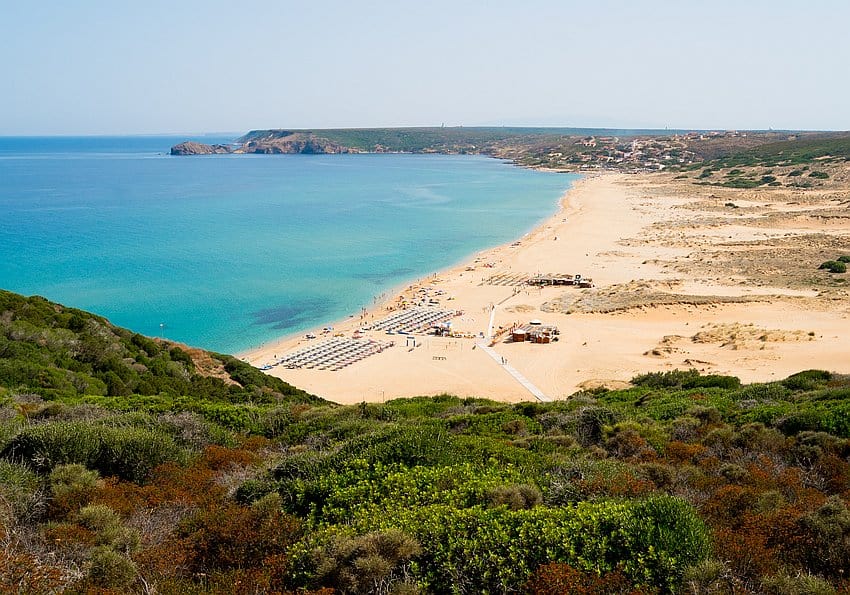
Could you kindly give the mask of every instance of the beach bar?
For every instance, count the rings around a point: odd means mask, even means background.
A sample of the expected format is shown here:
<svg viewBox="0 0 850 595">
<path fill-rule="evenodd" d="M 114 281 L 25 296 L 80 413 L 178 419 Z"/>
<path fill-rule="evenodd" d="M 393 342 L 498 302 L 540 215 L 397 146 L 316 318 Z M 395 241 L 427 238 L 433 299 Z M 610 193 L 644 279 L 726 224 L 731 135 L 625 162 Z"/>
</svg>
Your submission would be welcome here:
<svg viewBox="0 0 850 595">
<path fill-rule="evenodd" d="M 544 325 L 540 320 L 533 320 L 528 324 L 516 327 L 511 332 L 511 340 L 514 342 L 528 342 L 542 344 L 550 343 L 557 340 L 557 337 L 560 333 L 558 327 L 551 325 Z"/>
</svg>

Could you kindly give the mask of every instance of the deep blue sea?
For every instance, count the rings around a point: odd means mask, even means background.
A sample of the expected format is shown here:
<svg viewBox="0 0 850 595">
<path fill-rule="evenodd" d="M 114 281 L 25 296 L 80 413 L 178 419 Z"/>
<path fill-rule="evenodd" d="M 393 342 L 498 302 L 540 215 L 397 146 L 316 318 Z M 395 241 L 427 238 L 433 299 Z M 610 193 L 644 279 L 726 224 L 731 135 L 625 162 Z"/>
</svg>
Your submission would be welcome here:
<svg viewBox="0 0 850 595">
<path fill-rule="evenodd" d="M 340 319 L 372 303 L 374 297 L 394 287 L 456 263 L 482 249 L 517 238 L 555 211 L 558 199 L 578 176 L 531 171 L 485 157 L 421 155 L 231 155 L 176 157 L 166 155 L 170 147 L 188 137 L 91 137 L 11 138 L 0 138 L 0 288 L 28 295 L 36 294 L 102 315 L 114 323 L 147 335 L 164 337 L 213 350 L 236 353 L 276 338 Z M 223 142 L 227 138 L 199 137 L 202 142 Z"/>
</svg>

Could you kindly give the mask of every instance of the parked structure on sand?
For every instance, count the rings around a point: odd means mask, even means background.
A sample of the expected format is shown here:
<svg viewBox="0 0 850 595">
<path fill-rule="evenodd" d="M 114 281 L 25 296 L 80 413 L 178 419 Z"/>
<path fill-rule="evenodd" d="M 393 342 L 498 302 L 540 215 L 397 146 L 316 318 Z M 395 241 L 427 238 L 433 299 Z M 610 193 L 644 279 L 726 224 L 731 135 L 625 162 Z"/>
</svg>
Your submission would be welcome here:
<svg viewBox="0 0 850 595">
<path fill-rule="evenodd" d="M 547 273 L 543 274 L 539 274 L 531 278 L 526 282 L 531 285 L 540 286 L 575 286 L 583 288 L 588 288 L 593 287 L 593 283 L 592 279 L 583 277 L 581 274 L 572 275 L 560 273 Z"/>
<path fill-rule="evenodd" d="M 534 320 L 525 325 L 515 327 L 511 332 L 511 338 L 513 342 L 529 342 L 543 344 L 557 341 L 560 334 L 558 327 L 551 325 L 543 325 L 539 320 Z"/>
</svg>

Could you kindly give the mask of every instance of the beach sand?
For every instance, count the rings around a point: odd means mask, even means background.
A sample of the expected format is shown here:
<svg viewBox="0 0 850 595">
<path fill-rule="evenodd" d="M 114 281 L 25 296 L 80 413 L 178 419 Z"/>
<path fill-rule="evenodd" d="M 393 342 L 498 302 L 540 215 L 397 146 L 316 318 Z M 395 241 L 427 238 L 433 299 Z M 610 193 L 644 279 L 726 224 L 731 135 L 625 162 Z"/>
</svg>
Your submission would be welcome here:
<svg viewBox="0 0 850 595">
<path fill-rule="evenodd" d="M 808 368 L 850 372 L 850 303 L 843 276 L 816 270 L 819 263 L 850 251 L 850 220 L 847 216 L 847 171 L 836 172 L 827 188 L 738 190 L 700 186 L 667 174 L 596 174 L 576 182 L 553 217 L 516 242 L 480 253 L 458 266 L 426 278 L 366 313 L 333 323 L 334 331 L 349 336 L 363 324 L 382 318 L 403 299 L 411 301 L 426 287 L 443 307 L 464 312 L 454 319 L 454 329 L 476 335 L 487 332 L 493 304 L 495 328 L 537 319 L 560 328 L 559 341 L 547 344 L 495 342 L 492 355 L 479 345 L 483 339 L 419 336 L 417 348 L 406 347 L 404 337 L 371 330 L 366 336 L 383 341 L 395 340 L 395 346 L 338 371 L 276 367 L 267 372 L 331 401 L 349 403 L 445 393 L 510 401 L 537 399 L 510 371 L 515 370 L 549 399 L 562 399 L 580 390 L 599 386 L 622 387 L 636 374 L 680 368 L 735 375 L 746 382 L 775 380 Z M 579 274 L 593 278 L 594 288 L 493 285 L 487 281 L 495 276 L 532 276 L 539 273 Z M 240 356 L 260 367 L 288 352 L 324 338 L 317 329 L 318 340 L 291 336 Z"/>
</svg>

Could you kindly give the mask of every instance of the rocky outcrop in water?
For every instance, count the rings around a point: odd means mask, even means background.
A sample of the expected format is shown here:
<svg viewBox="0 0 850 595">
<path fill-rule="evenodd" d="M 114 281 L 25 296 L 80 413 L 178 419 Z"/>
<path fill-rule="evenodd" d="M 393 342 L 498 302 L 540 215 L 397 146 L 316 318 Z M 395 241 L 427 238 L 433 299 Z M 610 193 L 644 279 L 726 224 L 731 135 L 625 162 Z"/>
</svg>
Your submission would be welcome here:
<svg viewBox="0 0 850 595">
<path fill-rule="evenodd" d="M 187 141 L 174 146 L 170 150 L 170 155 L 194 155 L 223 154 L 232 153 L 233 149 L 229 146 L 219 144 L 209 145 L 197 142 Z"/>
</svg>

